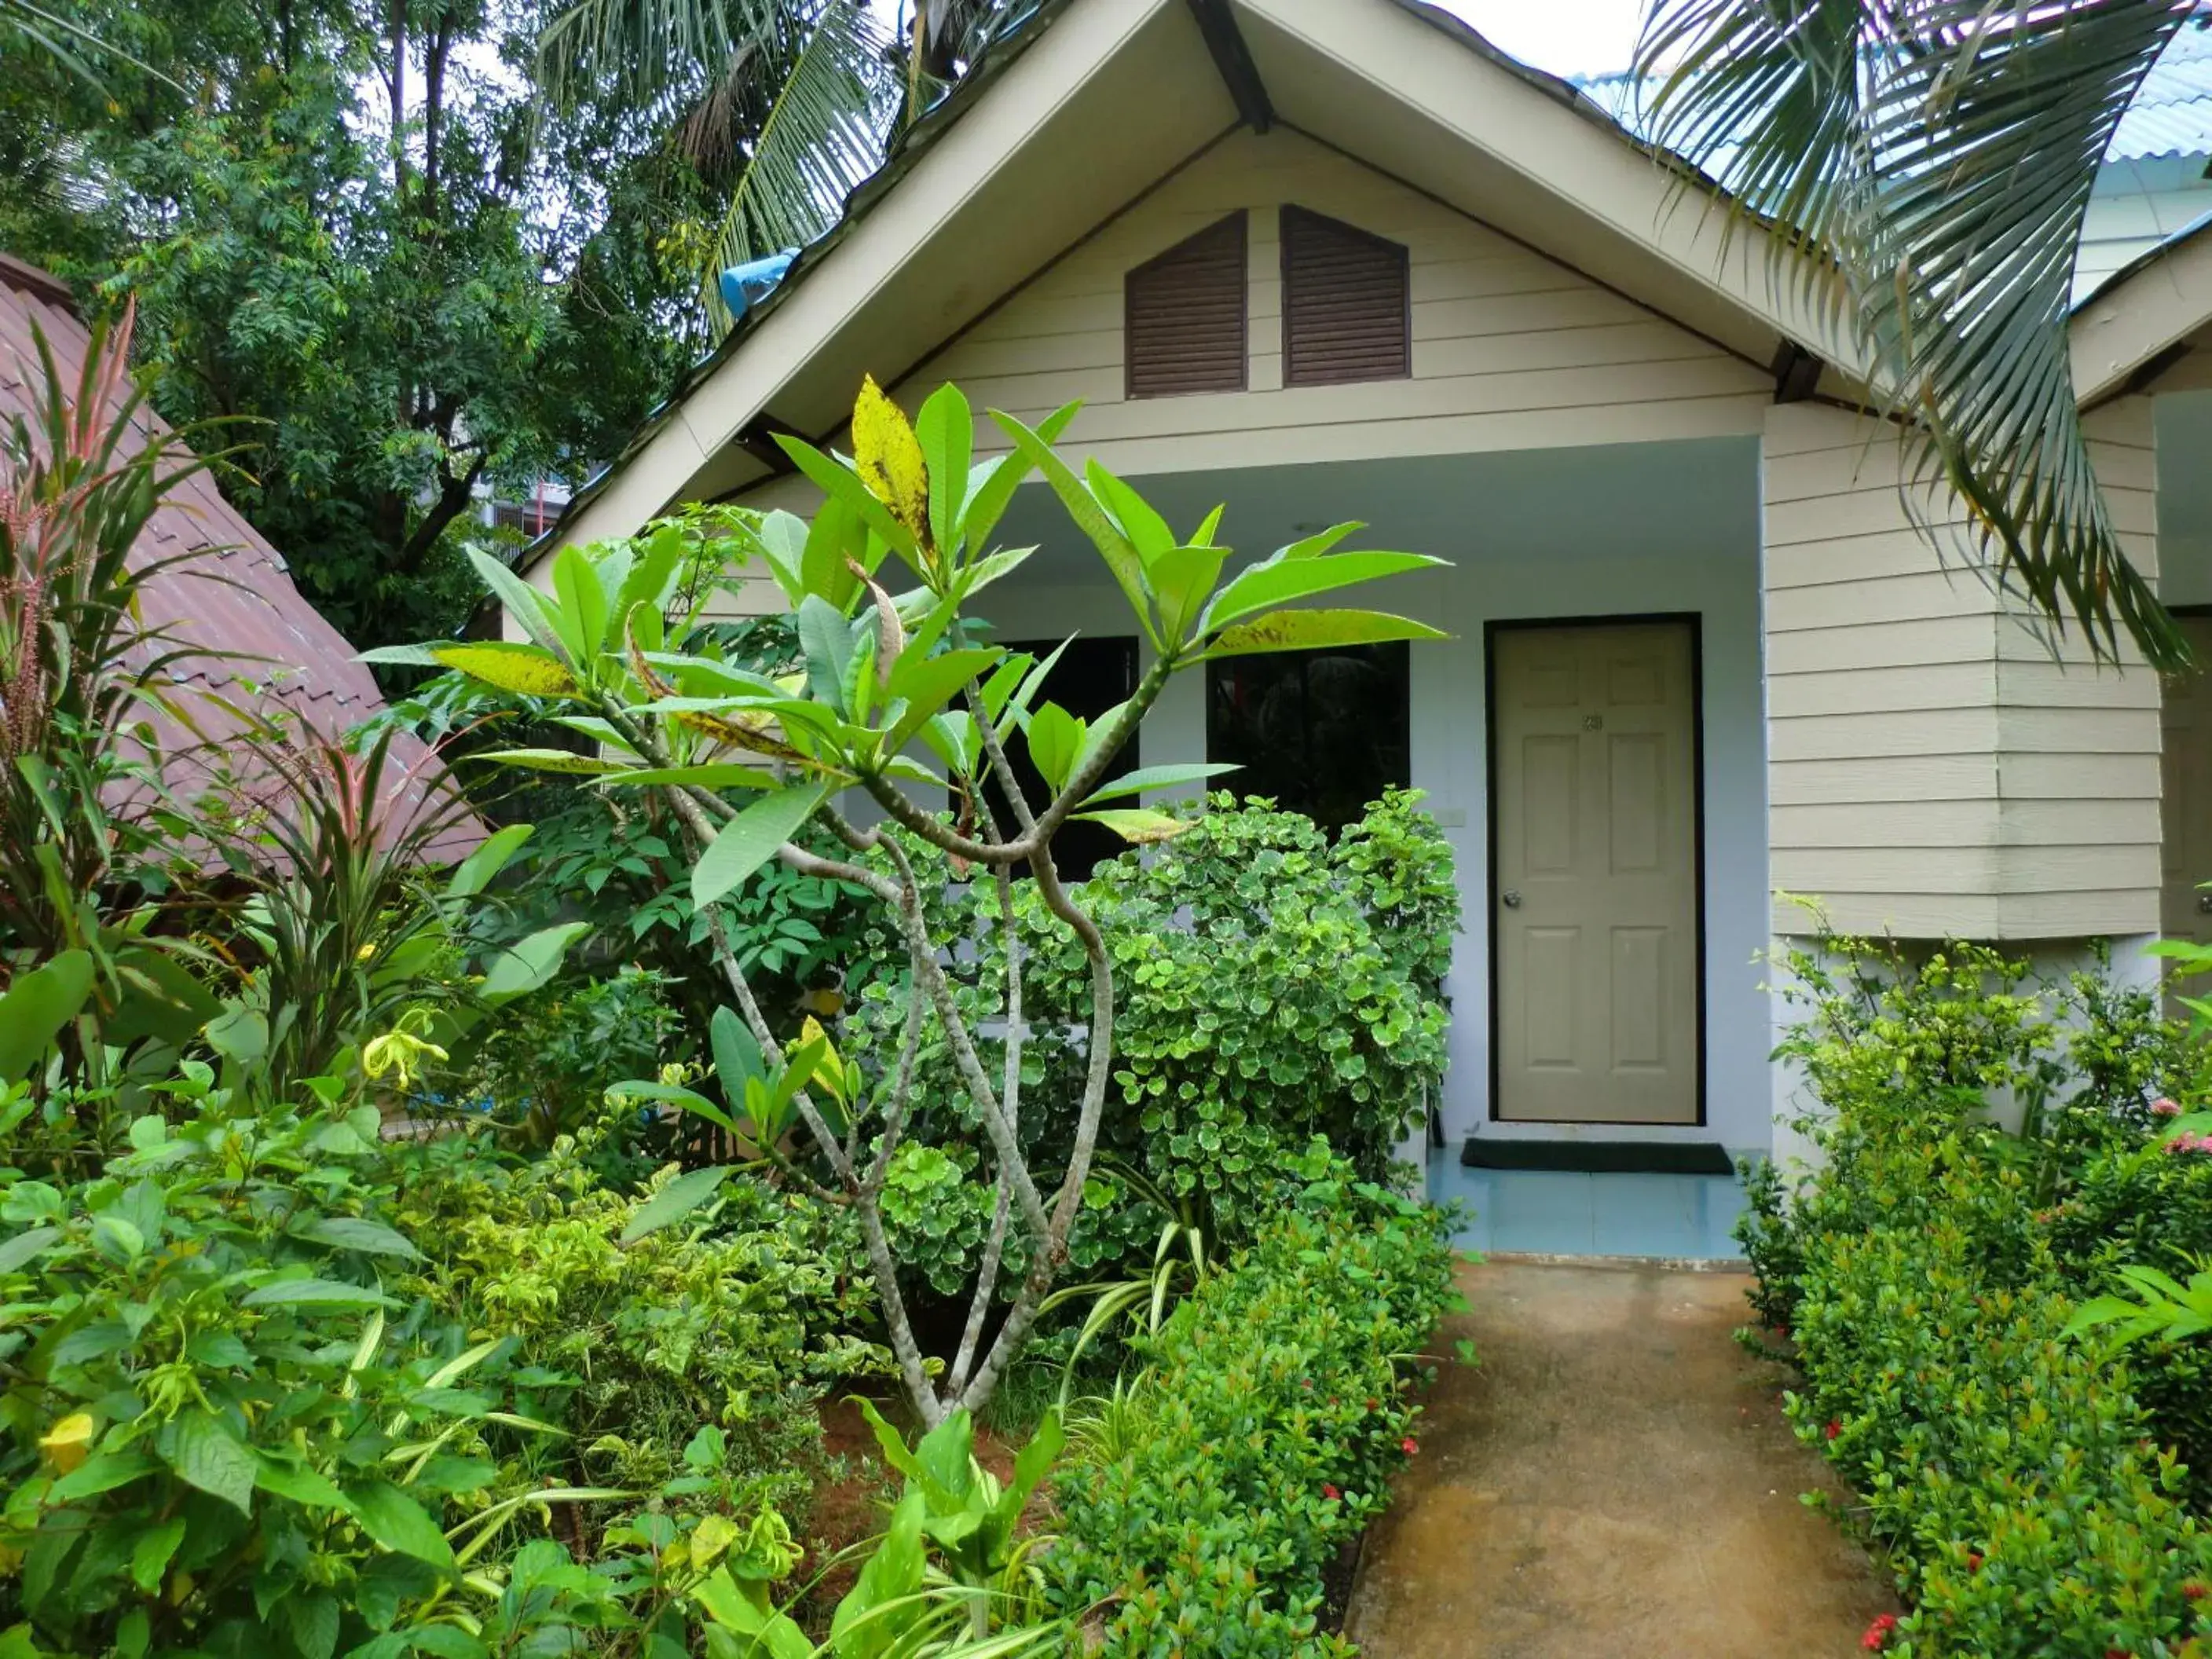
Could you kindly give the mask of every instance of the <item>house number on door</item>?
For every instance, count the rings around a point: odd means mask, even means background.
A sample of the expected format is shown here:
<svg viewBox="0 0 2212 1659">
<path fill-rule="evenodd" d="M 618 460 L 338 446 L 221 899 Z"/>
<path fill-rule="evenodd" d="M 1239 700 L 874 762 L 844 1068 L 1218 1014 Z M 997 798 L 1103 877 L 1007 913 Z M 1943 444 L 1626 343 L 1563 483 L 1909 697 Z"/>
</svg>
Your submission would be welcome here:
<svg viewBox="0 0 2212 1659">
<path fill-rule="evenodd" d="M 1584 716 L 1582 722 L 1583 729 L 1591 732 L 1602 730 L 1603 721 L 1601 714 L 1591 714 Z"/>
</svg>

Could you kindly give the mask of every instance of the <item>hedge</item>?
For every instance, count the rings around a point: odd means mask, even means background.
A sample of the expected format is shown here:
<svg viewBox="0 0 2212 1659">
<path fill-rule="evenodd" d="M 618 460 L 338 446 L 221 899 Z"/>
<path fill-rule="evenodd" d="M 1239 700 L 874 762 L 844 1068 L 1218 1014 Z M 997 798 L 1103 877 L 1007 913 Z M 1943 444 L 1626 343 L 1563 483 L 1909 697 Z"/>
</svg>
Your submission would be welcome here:
<svg viewBox="0 0 2212 1659">
<path fill-rule="evenodd" d="M 1409 1393 L 1440 1314 L 1454 1303 L 1447 1216 L 1370 1184 L 1324 1179 L 1307 1185 L 1295 1205 L 1264 1225 L 1252 1245 L 1197 1288 L 1142 1350 L 1148 1366 L 1112 1454 L 1073 1468 L 1059 1482 L 1061 1528 L 1048 1567 L 1062 1611 L 1091 1613 L 1085 1650 L 1122 1659 L 1190 1655 L 1309 1659 L 1353 1651 L 1338 1638 L 1318 1632 L 1325 1565 L 1388 1504 L 1387 1479 L 1416 1449 Z"/>
</svg>

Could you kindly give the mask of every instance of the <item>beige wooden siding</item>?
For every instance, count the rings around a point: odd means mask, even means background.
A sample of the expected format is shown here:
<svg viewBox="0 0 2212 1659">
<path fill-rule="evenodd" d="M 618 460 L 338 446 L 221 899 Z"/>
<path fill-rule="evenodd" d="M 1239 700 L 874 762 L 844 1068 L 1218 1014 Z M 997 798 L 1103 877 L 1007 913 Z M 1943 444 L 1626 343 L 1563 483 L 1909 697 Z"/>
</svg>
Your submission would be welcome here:
<svg viewBox="0 0 2212 1659">
<path fill-rule="evenodd" d="M 1768 410 L 1764 429 L 1765 576 L 1771 880 L 1784 892 L 1817 898 L 1838 927 L 1914 937 L 2038 938 L 2150 932 L 2156 925 L 2159 859 L 2159 687 L 2146 668 L 2098 670 L 2077 635 L 2057 656 L 1969 569 L 1947 568 L 1914 520 L 1956 526 L 1956 509 L 1923 494 L 1917 516 L 1899 486 L 1899 451 L 1888 432 L 1843 411 L 1802 404 Z M 2140 567 L 2154 573 L 2154 479 L 2148 398 L 2112 404 L 2092 417 L 2093 447 L 2116 521 Z M 1803 933 L 1804 913 L 1778 898 L 1777 931 Z"/>
<path fill-rule="evenodd" d="M 959 383 L 974 402 L 1035 418 L 1074 397 L 1086 403 L 1071 435 L 1075 445 L 1127 474 L 1756 432 L 1768 381 L 1761 371 L 1571 270 L 1293 131 L 1242 132 L 1224 139 L 1016 293 L 904 380 L 897 393 L 910 407 L 945 380 Z M 1290 389 L 1283 386 L 1279 208 L 1286 203 L 1309 208 L 1409 249 L 1412 378 Z M 1248 391 L 1130 400 L 1122 395 L 1123 281 L 1127 271 L 1240 208 L 1249 211 L 1249 366 Z"/>
</svg>

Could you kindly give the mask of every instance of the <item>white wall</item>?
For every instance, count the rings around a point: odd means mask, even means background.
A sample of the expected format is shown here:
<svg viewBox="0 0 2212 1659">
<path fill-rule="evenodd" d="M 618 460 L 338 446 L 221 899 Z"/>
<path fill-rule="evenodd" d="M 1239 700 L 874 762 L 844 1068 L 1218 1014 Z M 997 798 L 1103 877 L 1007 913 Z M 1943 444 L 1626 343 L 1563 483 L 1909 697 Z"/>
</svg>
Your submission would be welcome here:
<svg viewBox="0 0 2212 1659">
<path fill-rule="evenodd" d="M 1733 1149 L 1765 1149 L 1770 1139 L 1769 1007 L 1754 956 L 1767 942 L 1766 815 L 1757 556 L 1758 449 L 1753 440 L 1724 440 L 1261 469 L 1132 480 L 1181 529 L 1218 501 L 1229 503 L 1221 537 L 1236 547 L 1263 551 L 1327 523 L 1358 517 L 1371 526 L 1347 546 L 1401 548 L 1452 559 L 1455 568 L 1398 579 L 1357 601 L 1401 611 L 1449 629 L 1452 641 L 1413 647 L 1413 782 L 1425 790 L 1456 851 L 1466 925 L 1448 987 L 1455 1010 L 1444 1103 L 1445 1132 L 1716 1139 Z M 1698 613 L 1703 644 L 1708 1125 L 1698 1131 L 1488 1123 L 1488 971 L 1483 633 L 1486 621 L 1662 613 Z M 978 607 L 1010 639 L 1068 631 L 1133 634 L 1125 604 L 1048 495 L 1030 485 L 1004 522 L 1001 541 L 1041 545 L 1029 568 L 987 593 Z M 1146 765 L 1204 759 L 1203 670 L 1173 682 L 1141 737 Z"/>
</svg>

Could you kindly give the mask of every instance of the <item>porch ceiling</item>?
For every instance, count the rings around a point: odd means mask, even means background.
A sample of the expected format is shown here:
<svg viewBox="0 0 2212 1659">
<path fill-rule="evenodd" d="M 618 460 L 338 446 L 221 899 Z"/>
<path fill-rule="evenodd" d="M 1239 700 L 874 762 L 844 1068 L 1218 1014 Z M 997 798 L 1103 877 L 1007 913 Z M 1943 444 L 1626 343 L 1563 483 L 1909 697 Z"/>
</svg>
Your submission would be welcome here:
<svg viewBox="0 0 2212 1659">
<path fill-rule="evenodd" d="M 1243 554 L 1255 556 L 1334 522 L 1358 519 L 1368 526 L 1349 545 L 1435 554 L 1464 568 L 1540 557 L 1549 562 L 1595 562 L 1630 554 L 1656 558 L 1703 556 L 1736 550 L 1756 555 L 1759 516 L 1758 443 L 1749 439 L 1705 439 L 1671 442 L 1396 459 L 1159 475 L 1131 480 L 1178 530 L 1188 530 L 1217 504 L 1227 504 L 1219 536 Z M 1024 485 L 997 533 L 1003 545 L 1037 544 L 1024 578 L 1051 583 L 1105 581 L 1103 568 L 1044 485 Z M 1610 609 L 1603 593 L 1590 595 L 1589 612 Z M 1094 632 L 1111 619 L 1085 619 Z M 1375 603 L 1396 602 L 1379 590 Z"/>
</svg>

